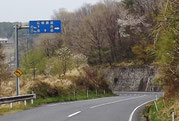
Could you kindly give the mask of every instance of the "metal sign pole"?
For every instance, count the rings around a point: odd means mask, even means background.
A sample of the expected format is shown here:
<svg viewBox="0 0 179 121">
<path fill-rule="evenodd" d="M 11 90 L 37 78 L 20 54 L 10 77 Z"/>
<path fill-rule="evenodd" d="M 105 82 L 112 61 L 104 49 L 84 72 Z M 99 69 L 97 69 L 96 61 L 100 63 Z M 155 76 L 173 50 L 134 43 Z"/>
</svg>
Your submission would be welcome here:
<svg viewBox="0 0 179 121">
<path fill-rule="evenodd" d="M 17 23 L 14 27 L 15 31 L 15 57 L 16 67 L 16 71 L 15 73 L 17 77 L 16 78 L 16 95 L 19 96 L 20 94 L 19 78 L 22 74 L 21 71 L 17 71 L 19 68 L 19 58 L 18 43 L 18 30 L 23 29 L 29 29 L 29 33 L 31 34 L 38 33 L 61 33 L 61 21 L 59 20 L 49 20 L 45 21 L 43 20 L 41 21 L 31 21 L 29 22 L 29 26 L 19 26 Z"/>
<path fill-rule="evenodd" d="M 18 26 L 16 23 L 15 28 L 15 55 L 16 69 L 20 68 L 19 67 L 19 59 L 18 52 L 19 54 L 18 49 Z M 16 94 L 17 96 L 20 95 L 20 90 L 19 83 L 19 79 L 20 78 L 16 77 Z"/>
<path fill-rule="evenodd" d="M 15 31 L 15 58 L 16 68 L 16 72 L 19 68 L 19 58 L 18 43 L 18 30 L 23 29 L 29 29 L 29 26 L 19 26 L 17 23 L 14 27 Z M 20 89 L 19 78 L 20 77 L 16 76 L 16 95 L 19 96 L 20 94 Z"/>
</svg>

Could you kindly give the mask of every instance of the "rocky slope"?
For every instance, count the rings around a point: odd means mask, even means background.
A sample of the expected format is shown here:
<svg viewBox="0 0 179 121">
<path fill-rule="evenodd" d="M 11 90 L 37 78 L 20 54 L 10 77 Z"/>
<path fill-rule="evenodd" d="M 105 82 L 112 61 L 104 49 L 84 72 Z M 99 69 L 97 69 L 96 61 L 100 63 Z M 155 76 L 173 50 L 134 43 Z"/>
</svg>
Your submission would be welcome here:
<svg viewBox="0 0 179 121">
<path fill-rule="evenodd" d="M 111 88 L 115 91 L 159 91 L 160 89 L 159 87 L 152 84 L 152 82 L 157 73 L 157 69 L 156 67 L 152 67 L 146 66 L 144 67 L 114 67 L 108 70 L 105 75 L 106 75 L 105 78 L 112 83 L 111 86 Z"/>
</svg>

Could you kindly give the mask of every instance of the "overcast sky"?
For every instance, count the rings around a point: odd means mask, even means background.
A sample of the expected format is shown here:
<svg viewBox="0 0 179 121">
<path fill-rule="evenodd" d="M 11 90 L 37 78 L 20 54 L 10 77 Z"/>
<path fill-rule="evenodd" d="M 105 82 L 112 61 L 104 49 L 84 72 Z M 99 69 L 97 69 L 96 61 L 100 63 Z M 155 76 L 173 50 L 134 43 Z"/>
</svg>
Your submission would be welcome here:
<svg viewBox="0 0 179 121">
<path fill-rule="evenodd" d="M 19 22 L 26 22 L 30 20 L 37 20 L 50 19 L 53 14 L 54 10 L 57 10 L 61 8 L 64 8 L 69 11 L 73 11 L 77 9 L 83 5 L 83 4 L 88 3 L 94 4 L 102 0 L 0 0 L 0 22 L 14 22 L 18 21 Z"/>
</svg>

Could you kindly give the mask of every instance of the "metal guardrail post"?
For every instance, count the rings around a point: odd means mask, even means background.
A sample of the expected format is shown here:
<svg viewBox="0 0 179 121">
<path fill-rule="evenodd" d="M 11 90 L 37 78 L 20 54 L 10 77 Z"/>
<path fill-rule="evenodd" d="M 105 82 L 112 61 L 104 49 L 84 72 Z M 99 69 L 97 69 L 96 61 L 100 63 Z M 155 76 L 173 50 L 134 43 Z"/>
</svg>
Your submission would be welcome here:
<svg viewBox="0 0 179 121">
<path fill-rule="evenodd" d="M 96 97 L 98 94 L 98 92 L 96 88 Z"/>
<path fill-rule="evenodd" d="M 158 111 L 158 107 L 156 101 L 154 101 L 155 106 L 157 113 Z"/>
<path fill-rule="evenodd" d="M 76 97 L 76 91 L 74 89 L 73 93 L 75 99 Z"/>
<path fill-rule="evenodd" d="M 28 105 L 27 104 L 27 101 L 25 99 L 24 101 L 24 106 Z"/>
<path fill-rule="evenodd" d="M 156 95 L 155 94 L 156 102 L 158 100 L 158 96 Z"/>
<path fill-rule="evenodd" d="M 13 108 L 13 103 L 10 103 L 10 108 Z"/>
<path fill-rule="evenodd" d="M 31 104 L 35 103 L 34 102 L 33 98 L 32 100 L 31 98 Z"/>
<path fill-rule="evenodd" d="M 175 114 L 174 107 L 171 112 L 172 117 L 172 121 L 175 121 Z"/>
<path fill-rule="evenodd" d="M 89 96 L 89 92 L 87 88 L 87 99 Z"/>
</svg>

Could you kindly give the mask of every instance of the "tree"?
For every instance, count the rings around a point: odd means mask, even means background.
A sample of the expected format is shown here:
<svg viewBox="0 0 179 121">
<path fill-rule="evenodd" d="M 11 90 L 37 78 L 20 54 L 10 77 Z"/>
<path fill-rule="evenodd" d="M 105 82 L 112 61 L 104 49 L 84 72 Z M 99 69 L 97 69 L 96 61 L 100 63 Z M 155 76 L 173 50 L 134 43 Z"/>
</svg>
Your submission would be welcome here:
<svg viewBox="0 0 179 121">
<path fill-rule="evenodd" d="M 66 48 L 68 47 L 63 46 L 61 49 L 57 50 L 57 54 L 61 65 L 62 66 L 63 74 L 65 75 L 68 69 L 70 69 L 70 68 L 72 65 L 72 54 L 70 50 L 71 49 Z"/>
<path fill-rule="evenodd" d="M 78 69 L 80 66 L 80 65 L 85 64 L 87 64 L 87 57 L 85 55 L 81 54 L 77 54 L 73 56 L 73 63 L 74 63 L 76 68 Z"/>
<path fill-rule="evenodd" d="M 132 51 L 137 57 L 136 56 L 137 60 L 138 60 L 142 62 L 141 64 L 149 64 L 153 62 L 155 58 L 155 53 L 154 46 L 149 44 L 145 44 L 145 40 L 143 40 L 142 44 L 136 45 L 133 47 L 132 46 Z"/>
<path fill-rule="evenodd" d="M 42 52 L 43 50 L 44 56 L 45 56 L 49 58 L 55 56 L 56 52 L 55 54 L 55 50 L 59 48 L 61 44 L 59 44 L 60 42 L 56 40 L 57 39 L 53 36 L 51 35 L 53 34 L 48 34 L 44 35 L 40 35 L 36 40 L 35 44 L 35 48 L 41 49 Z"/>
<path fill-rule="evenodd" d="M 34 81 L 36 77 L 37 72 L 38 73 L 41 74 L 45 74 L 46 64 L 46 58 L 43 53 L 42 51 L 38 50 L 34 50 L 27 52 L 25 56 L 24 57 L 22 64 L 22 67 L 25 73 L 28 73 L 26 74 L 31 73 L 33 76 Z"/>
<path fill-rule="evenodd" d="M 171 96 L 175 96 L 179 97 L 179 72 L 179 29 L 178 31 L 179 25 L 178 19 L 179 17 L 179 7 L 178 0 L 165 0 L 163 6 L 161 9 L 159 16 L 157 17 L 158 25 L 154 32 L 155 34 L 155 46 L 157 50 L 157 60 L 160 64 L 160 73 L 161 75 L 159 79 L 159 82 L 162 86 L 165 92 L 166 96 L 171 97 Z"/>
</svg>

